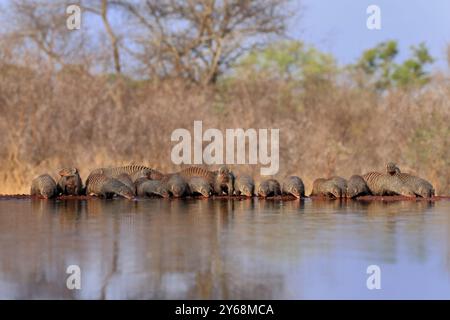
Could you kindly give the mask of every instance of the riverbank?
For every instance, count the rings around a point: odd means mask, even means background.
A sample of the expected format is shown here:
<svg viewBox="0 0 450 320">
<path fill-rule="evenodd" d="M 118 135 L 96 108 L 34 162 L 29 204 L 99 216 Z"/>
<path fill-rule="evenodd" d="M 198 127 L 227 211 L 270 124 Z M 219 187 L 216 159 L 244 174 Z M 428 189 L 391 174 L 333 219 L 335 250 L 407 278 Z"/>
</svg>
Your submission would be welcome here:
<svg viewBox="0 0 450 320">
<path fill-rule="evenodd" d="M 334 199 L 323 197 L 314 196 L 312 197 L 302 198 L 301 201 L 308 199 L 316 201 L 355 201 L 353 200 L 362 201 L 431 201 L 450 200 L 450 196 L 435 196 L 431 198 L 425 198 L 417 197 L 415 198 L 403 196 L 363 196 L 352 199 L 345 198 L 341 199 Z M 250 197 L 240 196 L 212 196 L 208 198 L 200 196 L 177 198 L 159 198 L 162 199 L 168 199 L 172 200 L 185 199 L 196 199 L 200 200 L 211 199 L 224 200 L 222 199 L 245 200 L 251 199 Z M 10 195 L 0 195 L 0 200 L 23 199 L 34 199 L 45 200 L 45 199 L 27 194 L 14 194 Z M 82 200 L 103 199 L 98 197 L 82 195 L 78 196 L 71 196 L 63 195 L 55 198 L 52 200 Z M 272 200 L 287 201 L 300 200 L 290 195 L 286 195 L 284 196 L 278 196 L 265 198 L 256 196 L 251 198 L 257 198 L 261 200 Z M 136 198 L 139 199 L 148 199 L 146 198 Z M 152 197 L 156 199 L 160 197 Z"/>
</svg>

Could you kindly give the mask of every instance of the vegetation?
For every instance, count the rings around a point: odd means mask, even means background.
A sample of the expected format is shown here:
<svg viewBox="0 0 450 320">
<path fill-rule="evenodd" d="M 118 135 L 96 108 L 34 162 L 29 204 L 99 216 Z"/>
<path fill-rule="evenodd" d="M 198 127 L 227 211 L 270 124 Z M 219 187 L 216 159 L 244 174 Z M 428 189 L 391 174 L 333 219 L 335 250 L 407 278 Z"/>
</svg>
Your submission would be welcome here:
<svg viewBox="0 0 450 320">
<path fill-rule="evenodd" d="M 398 49 L 398 45 L 396 41 L 389 41 L 380 44 L 374 48 L 368 50 L 364 52 L 358 63 L 355 67 L 363 72 L 372 83 L 377 90 L 384 90 L 393 86 L 407 88 L 405 87 L 420 86 L 426 84 L 429 80 L 428 74 L 425 70 L 426 66 L 435 60 L 430 55 L 426 46 L 422 43 L 411 48 L 412 56 L 400 64 L 395 64 L 395 59 L 399 53 Z"/>
<path fill-rule="evenodd" d="M 332 56 L 321 52 L 310 46 L 305 46 L 302 42 L 296 41 L 283 41 L 273 43 L 262 49 L 252 51 L 244 57 L 239 62 L 235 67 L 239 76 L 244 75 L 252 75 L 256 77 L 262 77 L 290 81 L 301 82 L 305 83 L 313 79 L 330 80 L 337 70 L 336 62 Z"/>
<path fill-rule="evenodd" d="M 428 72 L 428 65 L 433 61 L 423 43 L 413 48 L 410 57 L 399 63 L 397 42 L 387 42 L 365 52 L 356 64 L 351 66 L 338 66 L 333 57 L 301 42 L 254 37 L 260 34 L 282 36 L 286 17 L 281 9 L 288 1 L 258 1 L 244 8 L 240 7 L 241 1 L 229 1 L 217 7 L 205 6 L 213 2 L 198 0 L 183 2 L 174 9 L 160 4 L 177 2 L 149 1 L 138 12 L 146 15 L 139 18 L 133 8 L 142 2 L 128 1 L 91 1 L 88 13 L 92 19 L 99 19 L 100 26 L 110 24 L 110 33 L 103 29 L 104 37 L 93 36 L 88 32 L 70 32 L 53 22 L 57 14 L 53 2 L 40 1 L 39 14 L 34 10 L 33 1 L 14 1 L 5 13 L 14 19 L 14 24 L 0 35 L 0 182 L 0 193 L 27 193 L 32 177 L 43 172 L 55 173 L 62 166 L 77 166 L 83 178 L 95 167 L 133 163 L 146 164 L 162 170 L 173 171 L 176 167 L 170 162 L 171 132 L 177 128 L 192 128 L 193 120 L 203 120 L 204 128 L 280 128 L 280 175 L 295 173 L 304 178 L 308 192 L 315 177 L 338 174 L 346 177 L 371 170 L 383 170 L 385 161 L 395 161 L 407 172 L 413 172 L 431 181 L 439 194 L 450 194 L 450 88 L 448 75 Z M 163 30 L 182 12 L 189 32 L 177 31 L 168 43 L 163 36 L 157 42 L 148 29 L 159 19 Z M 242 15 L 245 8 L 245 22 L 225 35 L 217 28 L 228 15 Z M 122 12 L 132 26 L 131 30 L 111 20 L 111 12 Z M 235 35 L 240 34 L 256 21 L 261 22 L 258 29 L 248 30 L 244 39 L 236 39 Z M 200 29 L 200 16 L 204 19 L 206 33 L 194 40 L 191 36 Z M 235 166 L 234 171 L 249 170 L 258 173 L 258 166 Z M 229 51 L 215 52 L 218 43 L 226 44 Z M 274 6 L 268 12 L 259 3 Z M 157 47 L 161 55 L 156 57 L 152 53 Z M 188 45 L 187 39 L 193 40 L 196 46 Z"/>
</svg>

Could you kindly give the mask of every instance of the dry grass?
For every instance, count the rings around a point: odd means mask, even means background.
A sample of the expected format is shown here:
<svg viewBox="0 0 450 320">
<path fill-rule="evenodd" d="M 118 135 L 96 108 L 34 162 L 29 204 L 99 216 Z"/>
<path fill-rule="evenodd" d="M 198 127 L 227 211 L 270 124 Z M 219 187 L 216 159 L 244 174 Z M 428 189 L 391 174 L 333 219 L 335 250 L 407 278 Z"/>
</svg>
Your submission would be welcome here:
<svg viewBox="0 0 450 320">
<path fill-rule="evenodd" d="M 192 130 L 193 120 L 203 120 L 203 128 L 280 128 L 280 176 L 294 173 L 303 178 L 309 192 L 314 178 L 337 174 L 345 177 L 373 170 L 383 170 L 385 161 L 395 161 L 407 172 L 415 173 L 431 181 L 440 195 L 450 195 L 450 86 L 446 78 L 436 76 L 427 89 L 409 91 L 392 91 L 381 97 L 366 89 L 357 89 L 347 85 L 321 86 L 309 86 L 304 90 L 295 84 L 265 79 L 235 81 L 213 87 L 201 88 L 177 81 L 151 82 L 114 81 L 103 77 L 95 77 L 79 70 L 73 70 L 57 73 L 37 71 L 0 64 L 0 129 L 2 133 L 0 140 L 0 194 L 27 193 L 31 179 L 36 175 L 46 172 L 54 174 L 61 166 L 77 166 L 83 178 L 95 167 L 127 164 L 132 162 L 145 164 L 166 171 L 178 169 L 170 162 L 171 133 L 176 127 Z M 260 173 L 257 166 L 231 166 L 238 172 Z"/>
</svg>

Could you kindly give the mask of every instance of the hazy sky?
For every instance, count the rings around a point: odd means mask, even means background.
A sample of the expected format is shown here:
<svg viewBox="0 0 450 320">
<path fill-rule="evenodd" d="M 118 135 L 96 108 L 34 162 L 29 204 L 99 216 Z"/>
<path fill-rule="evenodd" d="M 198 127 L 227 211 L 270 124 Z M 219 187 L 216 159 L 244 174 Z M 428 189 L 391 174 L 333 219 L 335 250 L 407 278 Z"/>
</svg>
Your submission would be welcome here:
<svg viewBox="0 0 450 320">
<path fill-rule="evenodd" d="M 301 0 L 304 7 L 304 15 L 293 22 L 290 28 L 290 35 L 315 45 L 323 50 L 333 53 L 341 63 L 353 62 L 363 50 L 369 48 L 382 41 L 394 39 L 399 41 L 401 58 L 408 53 L 409 46 L 422 42 L 426 43 L 438 65 L 445 65 L 445 46 L 450 43 L 450 0 L 444 0 L 308 0 Z M 381 10 L 381 30 L 368 30 L 366 26 L 367 15 L 366 10 L 370 4 L 378 5 Z"/>
<path fill-rule="evenodd" d="M 327 52 L 333 53 L 340 63 L 346 63 L 353 62 L 361 55 L 362 51 L 371 47 L 382 41 L 394 39 L 399 41 L 400 49 L 400 58 L 404 58 L 408 54 L 408 50 L 411 45 L 425 42 L 432 55 L 437 60 L 435 66 L 446 66 L 445 50 L 450 41 L 450 0 L 291 0 L 295 3 L 301 3 L 303 7 L 302 14 L 291 22 L 289 29 L 289 36 L 310 43 Z M 366 26 L 367 15 L 366 10 L 369 5 L 378 5 L 381 10 L 381 30 L 368 30 Z M 0 5 L 7 5 L 12 0 L 0 0 Z M 4 22 L 0 21 L 0 29 Z M 102 27 L 100 23 L 98 27 Z"/>
</svg>

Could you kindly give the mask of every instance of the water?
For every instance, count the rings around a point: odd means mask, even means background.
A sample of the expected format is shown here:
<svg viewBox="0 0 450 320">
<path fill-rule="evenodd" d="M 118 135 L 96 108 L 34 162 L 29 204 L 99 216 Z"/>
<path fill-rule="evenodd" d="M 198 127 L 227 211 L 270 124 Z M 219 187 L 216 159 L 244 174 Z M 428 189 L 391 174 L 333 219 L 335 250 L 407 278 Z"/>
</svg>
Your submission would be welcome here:
<svg viewBox="0 0 450 320">
<path fill-rule="evenodd" d="M 432 202 L 423 201 L 373 202 L 308 200 L 304 201 L 240 200 L 183 200 L 151 199 L 134 202 L 125 200 L 77 200 L 55 201 L 17 199 L 13 200 L 0 200 L 0 298 L 115 299 L 293 299 L 334 298 L 339 299 L 450 298 L 450 200 Z M 78 265 L 81 269 L 81 290 L 68 290 L 66 285 L 68 265 Z M 367 290 L 366 281 L 369 276 L 366 272 L 368 265 L 378 265 L 381 270 L 381 290 Z"/>
</svg>

